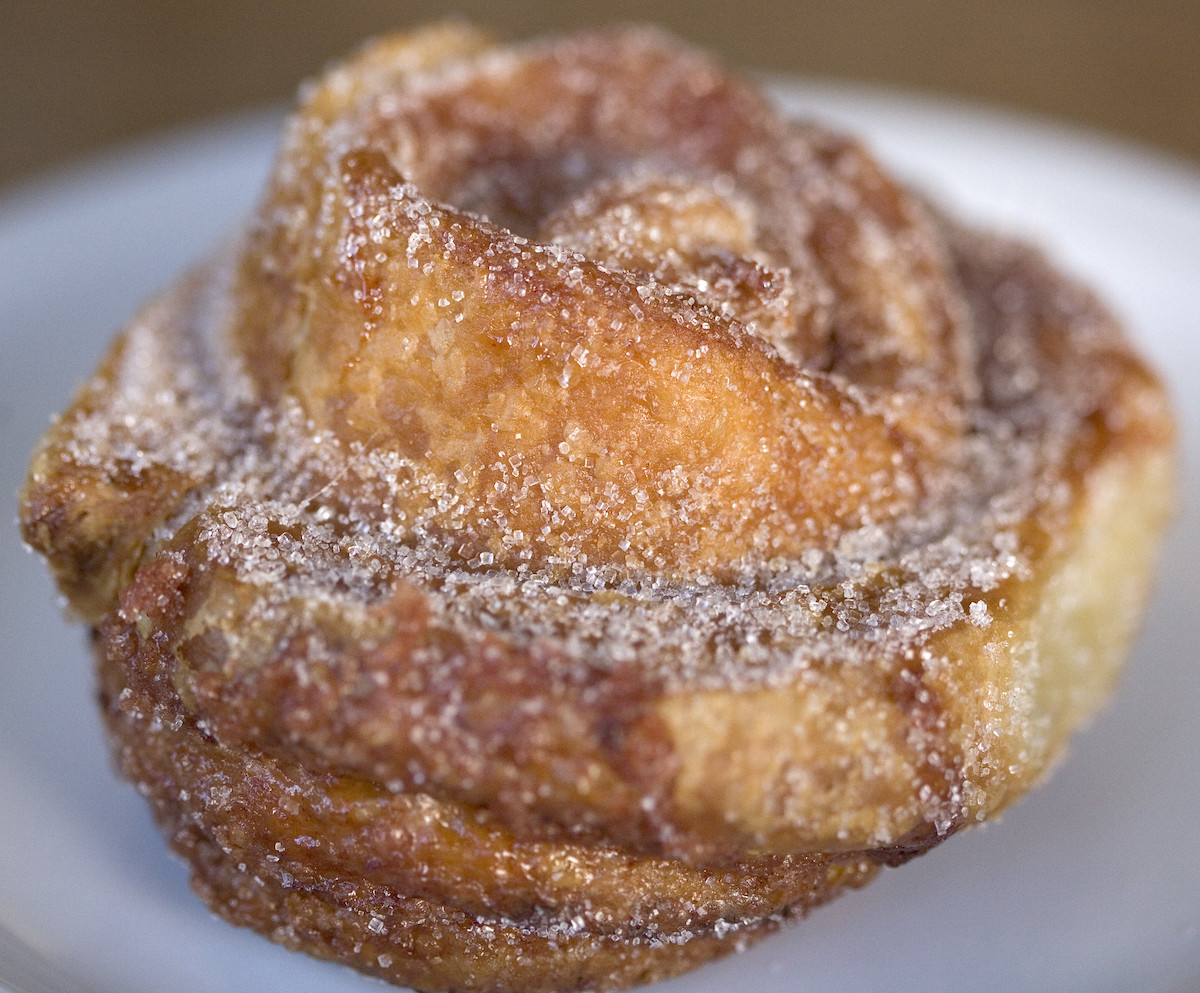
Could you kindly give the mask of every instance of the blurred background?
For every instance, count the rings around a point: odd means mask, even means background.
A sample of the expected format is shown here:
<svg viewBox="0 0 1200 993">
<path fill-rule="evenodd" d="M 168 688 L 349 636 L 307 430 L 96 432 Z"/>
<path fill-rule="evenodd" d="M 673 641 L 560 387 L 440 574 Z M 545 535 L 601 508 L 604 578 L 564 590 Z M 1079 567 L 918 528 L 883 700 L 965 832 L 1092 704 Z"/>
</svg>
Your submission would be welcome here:
<svg viewBox="0 0 1200 993">
<path fill-rule="evenodd" d="M 615 20 L 651 20 L 715 52 L 737 67 L 910 89 L 1038 113 L 1149 145 L 1200 165 L 1200 2 L 1189 0 L 1005 0 L 987 3 L 970 0 L 669 0 L 655 4 L 614 0 L 500 2 L 496 0 L 269 0 L 210 0 L 197 4 L 142 0 L 5 0 L 0 53 L 0 189 L 118 142 L 238 109 L 288 101 L 298 83 L 369 35 L 452 14 L 469 18 L 512 38 Z"/>
</svg>

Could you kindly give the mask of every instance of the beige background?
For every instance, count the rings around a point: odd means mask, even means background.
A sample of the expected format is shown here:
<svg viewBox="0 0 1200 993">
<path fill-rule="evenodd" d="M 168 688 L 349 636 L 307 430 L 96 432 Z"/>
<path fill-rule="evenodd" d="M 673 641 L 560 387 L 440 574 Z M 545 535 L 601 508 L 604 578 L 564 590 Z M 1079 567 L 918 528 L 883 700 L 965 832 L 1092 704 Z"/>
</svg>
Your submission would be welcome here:
<svg viewBox="0 0 1200 993">
<path fill-rule="evenodd" d="M 289 98 L 299 81 L 367 35 L 454 13 L 491 25 L 509 37 L 612 20 L 653 20 L 744 67 L 905 87 L 1032 111 L 1103 130 L 1178 154 L 1200 166 L 1200 0 L 844 0 L 632 3 L 625 0 L 531 0 L 522 4 L 461 0 L 454 6 L 430 1 L 216 0 L 192 3 L 133 0 L 4 0 L 0 32 L 0 187 L 120 141 L 231 110 Z"/>
</svg>

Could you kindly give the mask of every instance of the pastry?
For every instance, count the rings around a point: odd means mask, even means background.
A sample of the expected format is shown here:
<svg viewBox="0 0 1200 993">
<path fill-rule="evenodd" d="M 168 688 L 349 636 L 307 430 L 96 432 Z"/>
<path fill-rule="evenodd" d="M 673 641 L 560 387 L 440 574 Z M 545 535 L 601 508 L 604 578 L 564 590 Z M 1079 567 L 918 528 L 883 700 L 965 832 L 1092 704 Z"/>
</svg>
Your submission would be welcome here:
<svg viewBox="0 0 1200 993">
<path fill-rule="evenodd" d="M 859 142 L 782 116 L 756 88 L 659 32 L 630 28 L 504 47 L 461 25 L 441 25 L 373 43 L 302 91 L 260 206 L 242 234 L 143 310 L 37 449 L 21 499 L 21 528 L 95 638 L 102 704 L 120 769 L 141 788 L 202 897 L 218 914 L 288 945 L 424 990 L 556 990 L 624 987 L 674 974 L 737 947 L 1004 809 L 1045 776 L 1073 731 L 1104 702 L 1139 619 L 1173 495 L 1173 425 L 1162 389 L 1101 303 L 1031 247 L 960 224 L 890 177 Z"/>
</svg>

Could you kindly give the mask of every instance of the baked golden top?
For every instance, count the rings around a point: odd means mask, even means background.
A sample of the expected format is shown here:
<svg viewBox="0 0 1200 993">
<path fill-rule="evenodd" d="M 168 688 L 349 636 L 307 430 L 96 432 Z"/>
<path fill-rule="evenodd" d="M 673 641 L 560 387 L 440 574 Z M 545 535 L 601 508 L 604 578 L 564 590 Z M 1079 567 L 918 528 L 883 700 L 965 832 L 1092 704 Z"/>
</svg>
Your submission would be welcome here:
<svg viewBox="0 0 1200 993">
<path fill-rule="evenodd" d="M 1170 493 L 1170 419 L 1161 390 L 1098 302 L 1028 248 L 959 228 L 891 179 L 857 142 L 783 117 L 752 87 L 655 32 L 625 30 L 503 49 L 465 28 L 443 27 L 376 43 L 308 88 L 290 122 L 263 202 L 240 240 L 156 301 L 120 336 L 104 365 L 38 450 L 21 506 L 26 539 L 46 554 L 74 607 L 113 638 L 145 642 L 145 691 L 222 742 L 470 806 L 528 837 L 589 839 L 700 860 L 778 853 L 917 849 L 1007 804 L 1041 774 L 1068 734 L 1101 700 L 1136 617 Z"/>
</svg>

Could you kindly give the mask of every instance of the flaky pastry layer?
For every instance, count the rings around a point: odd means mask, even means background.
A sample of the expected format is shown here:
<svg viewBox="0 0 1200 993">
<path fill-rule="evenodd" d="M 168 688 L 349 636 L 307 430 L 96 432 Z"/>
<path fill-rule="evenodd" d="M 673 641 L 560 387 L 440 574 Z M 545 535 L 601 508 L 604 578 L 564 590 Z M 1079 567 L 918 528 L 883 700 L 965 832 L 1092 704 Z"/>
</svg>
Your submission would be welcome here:
<svg viewBox="0 0 1200 993">
<path fill-rule="evenodd" d="M 464 27 L 443 26 L 375 43 L 304 90 L 258 212 L 238 240 L 146 307 L 38 449 L 22 497 L 22 528 L 96 635 L 107 714 L 123 769 L 142 786 L 213 907 L 282 941 L 421 988 L 542 989 L 617 986 L 675 973 L 1003 809 L 1037 782 L 1109 691 L 1140 615 L 1173 491 L 1172 423 L 1162 389 L 1100 303 L 1029 247 L 960 226 L 892 179 L 858 142 L 784 117 L 754 88 L 661 34 L 631 28 L 504 49 Z"/>
</svg>

